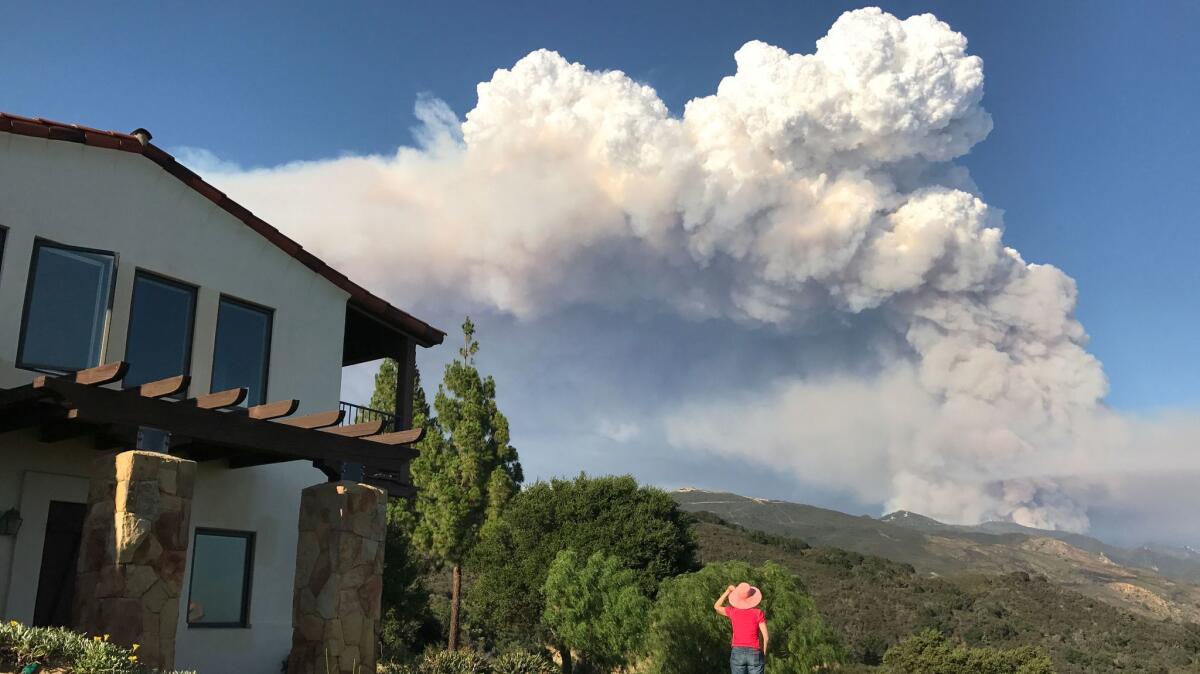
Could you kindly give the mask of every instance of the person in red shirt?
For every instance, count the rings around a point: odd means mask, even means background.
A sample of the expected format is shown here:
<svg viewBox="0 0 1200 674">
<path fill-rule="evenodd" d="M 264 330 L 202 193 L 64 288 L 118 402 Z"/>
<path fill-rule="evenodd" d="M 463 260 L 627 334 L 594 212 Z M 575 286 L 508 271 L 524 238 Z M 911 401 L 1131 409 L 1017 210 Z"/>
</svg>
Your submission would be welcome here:
<svg viewBox="0 0 1200 674">
<path fill-rule="evenodd" d="M 730 665 L 732 674 L 763 674 L 769 639 L 769 635 L 764 612 L 756 607 L 762 599 L 761 591 L 747 583 L 743 582 L 736 586 L 729 586 L 713 605 L 714 610 L 730 620 L 732 631 Z M 724 606 L 727 598 L 730 606 Z"/>
</svg>

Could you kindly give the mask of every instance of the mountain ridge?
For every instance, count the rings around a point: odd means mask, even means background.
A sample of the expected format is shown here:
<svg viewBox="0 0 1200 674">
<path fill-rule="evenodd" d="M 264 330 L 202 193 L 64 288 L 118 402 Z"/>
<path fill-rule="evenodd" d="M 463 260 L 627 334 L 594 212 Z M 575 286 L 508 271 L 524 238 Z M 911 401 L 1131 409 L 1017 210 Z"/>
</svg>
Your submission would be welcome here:
<svg viewBox="0 0 1200 674">
<path fill-rule="evenodd" d="M 1200 623 L 1200 553 L 1164 546 L 1120 547 L 1080 534 L 1042 530 L 1001 522 L 970 526 L 946 524 L 912 511 L 897 511 L 878 518 L 852 515 L 811 505 L 688 488 L 671 493 L 684 511 L 708 511 L 734 524 L 772 534 L 798 538 L 814 546 L 839 548 L 909 564 L 923 574 L 939 576 L 1025 572 L 1044 576 L 1060 586 L 1148 617 Z"/>
</svg>

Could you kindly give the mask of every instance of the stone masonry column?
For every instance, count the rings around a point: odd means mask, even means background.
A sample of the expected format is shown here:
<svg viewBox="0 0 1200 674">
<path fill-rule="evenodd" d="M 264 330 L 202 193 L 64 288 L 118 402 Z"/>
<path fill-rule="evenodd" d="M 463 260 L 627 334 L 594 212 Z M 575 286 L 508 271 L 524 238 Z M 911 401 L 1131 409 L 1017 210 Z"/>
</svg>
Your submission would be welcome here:
<svg viewBox="0 0 1200 674">
<path fill-rule="evenodd" d="M 196 463 L 165 454 L 141 451 L 128 451 L 99 458 L 93 464 L 86 517 L 81 542 L 73 614 L 76 628 L 92 635 L 111 634 L 111 640 L 126 646 L 139 643 L 138 660 L 152 667 L 173 670 L 176 628 L 189 538 L 191 504 L 196 472 Z"/>
<path fill-rule="evenodd" d="M 312 485 L 302 491 L 293 604 L 293 643 L 287 666 L 287 674 L 363 674 L 375 672 L 380 621 L 387 498 L 385 492 L 375 487 L 348 481 Z"/>
</svg>

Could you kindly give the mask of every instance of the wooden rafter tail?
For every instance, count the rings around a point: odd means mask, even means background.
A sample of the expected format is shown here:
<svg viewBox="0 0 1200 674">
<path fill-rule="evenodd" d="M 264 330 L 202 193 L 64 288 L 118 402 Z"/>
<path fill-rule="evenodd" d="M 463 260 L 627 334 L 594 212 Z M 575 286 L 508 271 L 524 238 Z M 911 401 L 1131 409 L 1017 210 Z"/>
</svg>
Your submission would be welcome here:
<svg viewBox="0 0 1200 674">
<path fill-rule="evenodd" d="M 377 435 L 382 431 L 386 423 L 384 419 L 379 419 L 371 421 L 341 426 L 330 427 L 322 429 L 325 432 L 337 435 L 356 438 Z"/>
<path fill-rule="evenodd" d="M 320 429 L 338 425 L 342 422 L 345 414 L 344 410 L 340 410 L 323 412 L 292 418 L 277 419 L 275 423 L 307 429 Z"/>
<path fill-rule="evenodd" d="M 400 431 L 375 435 L 365 438 L 367 440 L 387 445 L 406 445 L 418 442 L 424 437 L 425 429 L 421 428 L 411 429 Z"/>
<path fill-rule="evenodd" d="M 239 387 L 209 394 L 198 396 L 187 401 L 197 407 L 203 409 L 219 409 L 237 406 L 245 400 L 248 392 L 247 388 L 243 387 Z"/>
<path fill-rule="evenodd" d="M 79 371 L 64 377 L 79 384 L 97 386 L 104 385 L 122 380 L 128 371 L 129 366 L 127 362 L 119 361 Z"/>
<path fill-rule="evenodd" d="M 56 378 L 84 385 L 99 386 L 122 380 L 128 369 L 128 364 L 122 361 L 111 363 L 67 374 Z M 32 387 L 36 389 L 44 388 L 47 379 L 53 378 L 46 375 L 38 375 L 33 381 Z"/>
<path fill-rule="evenodd" d="M 252 419 L 261 420 L 267 420 L 278 419 L 284 417 L 288 417 L 295 413 L 299 406 L 300 401 L 296 399 L 276 401 L 264 404 L 250 407 L 247 411 L 247 416 Z"/>
<path fill-rule="evenodd" d="M 139 386 L 132 390 L 142 397 L 151 398 L 161 398 L 185 393 L 190 384 L 190 376 L 186 375 L 179 375 L 173 377 L 146 383 Z"/>
</svg>

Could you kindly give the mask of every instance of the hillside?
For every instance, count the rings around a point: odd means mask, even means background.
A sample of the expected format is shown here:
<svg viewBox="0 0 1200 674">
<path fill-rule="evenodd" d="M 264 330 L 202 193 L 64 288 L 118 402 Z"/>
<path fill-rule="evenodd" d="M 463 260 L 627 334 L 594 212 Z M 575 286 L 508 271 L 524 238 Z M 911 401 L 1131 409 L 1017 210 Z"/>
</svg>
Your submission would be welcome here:
<svg viewBox="0 0 1200 674">
<path fill-rule="evenodd" d="M 918 514 L 901 511 L 879 518 L 856 516 L 807 505 L 694 490 L 682 490 L 673 494 L 683 510 L 712 512 L 727 521 L 754 530 L 802 539 L 815 546 L 838 548 L 909 564 L 920 574 L 943 576 L 974 574 L 1000 575 L 1020 572 L 1044 576 L 1058 586 L 1150 618 L 1200 623 L 1200 556 L 1186 550 L 1144 548 L 1127 550 L 1081 535 L 1037 530 L 1004 523 L 989 523 L 974 527 L 948 525 Z"/>
<path fill-rule="evenodd" d="M 910 565 L 840 549 L 823 547 L 809 548 L 797 540 L 749 531 L 729 524 L 708 513 L 697 513 L 696 533 L 702 562 L 741 560 L 755 565 L 771 559 L 795 572 L 811 591 L 825 620 L 837 631 L 857 664 L 876 665 L 888 647 L 908 635 L 930 626 L 974 646 L 1041 646 L 1052 656 L 1059 671 L 1065 674 L 1104 674 L 1110 672 L 1200 672 L 1200 626 L 1147 618 L 1064 589 L 1042 576 L 1021 572 L 995 576 L 969 573 L 951 578 L 922 575 Z"/>
</svg>

